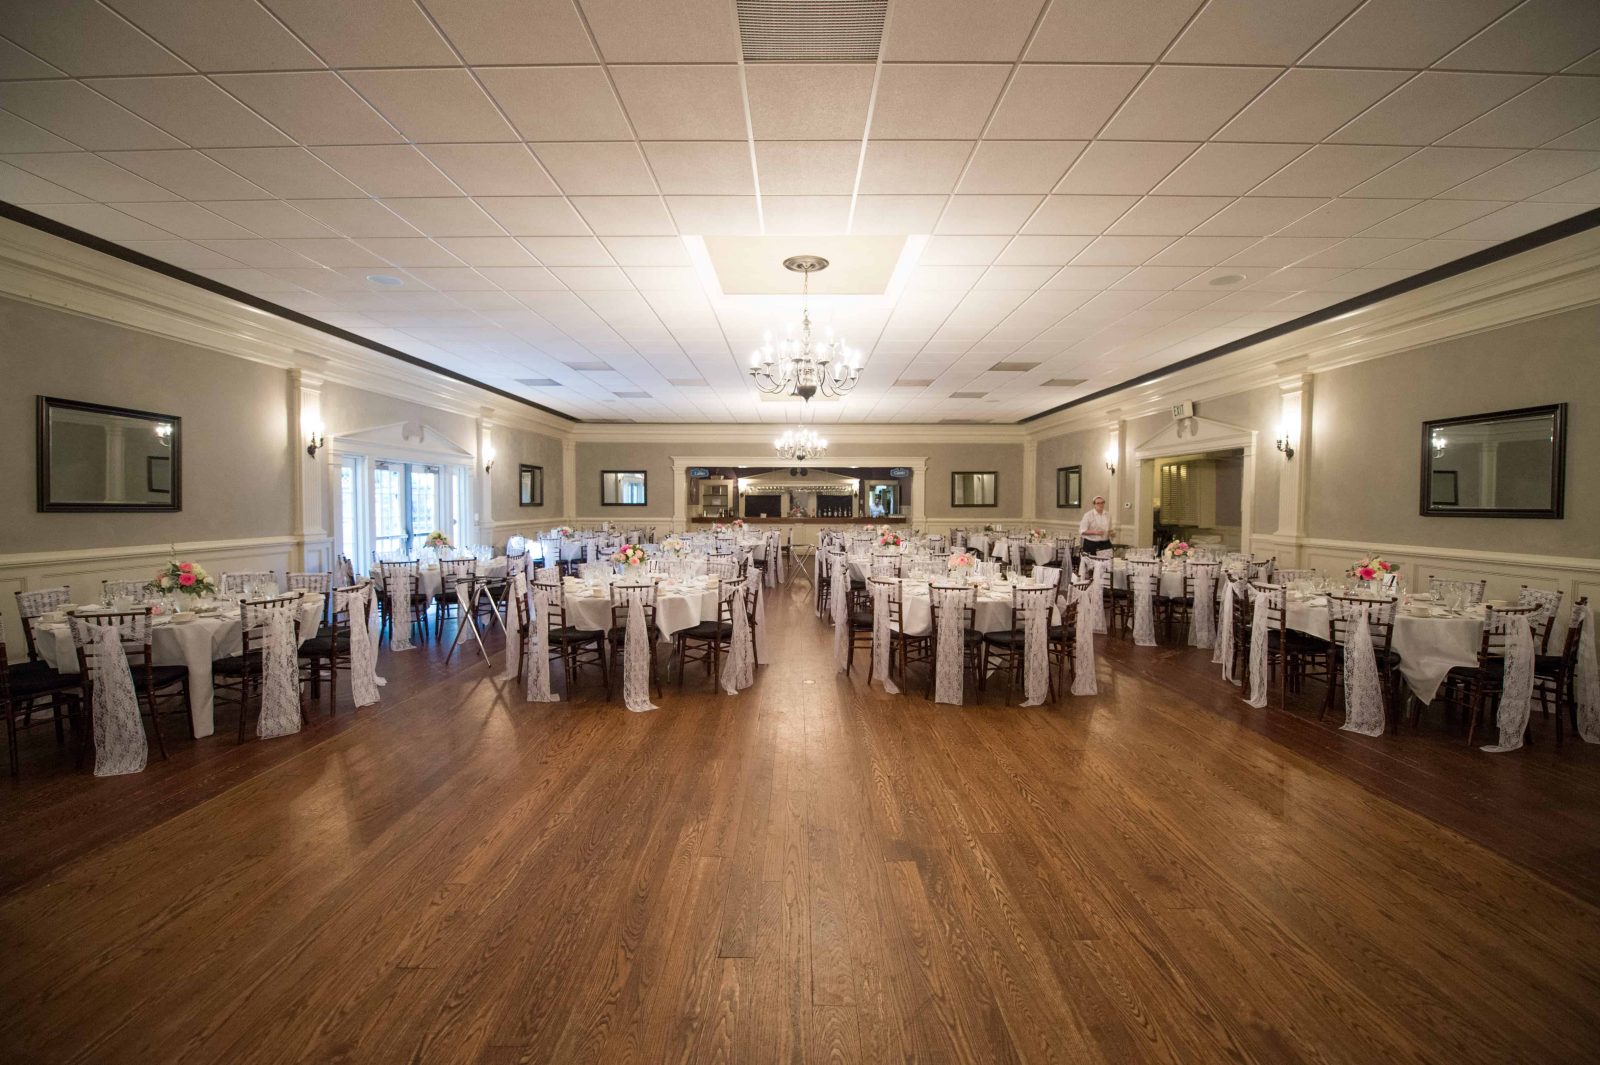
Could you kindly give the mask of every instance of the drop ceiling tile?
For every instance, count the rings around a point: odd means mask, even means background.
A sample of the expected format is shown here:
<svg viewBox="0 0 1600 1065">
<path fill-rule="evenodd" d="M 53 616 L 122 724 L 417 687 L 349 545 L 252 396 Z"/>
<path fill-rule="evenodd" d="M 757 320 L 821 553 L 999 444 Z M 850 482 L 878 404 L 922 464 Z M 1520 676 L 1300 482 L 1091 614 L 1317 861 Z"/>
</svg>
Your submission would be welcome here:
<svg viewBox="0 0 1600 1065">
<path fill-rule="evenodd" d="M 556 272 L 541 266 L 485 266 L 478 269 L 478 273 L 501 288 L 510 291 L 533 291 L 543 289 L 560 289 L 563 281 L 555 276 Z"/>
<path fill-rule="evenodd" d="M 192 147 L 238 147 L 286 145 L 294 142 L 207 79 L 199 76 L 185 77 L 93 79 L 85 84 Z"/>
<path fill-rule="evenodd" d="M 985 134 L 989 137 L 1019 139 L 1085 139 L 1094 138 L 1145 73 L 1145 67 L 1124 65 L 1076 66 L 1026 64 L 1018 68 Z"/>
<path fill-rule="evenodd" d="M 1301 260 L 1299 265 L 1313 267 L 1340 267 L 1349 268 L 1366 267 L 1386 257 L 1415 245 L 1416 241 L 1406 238 L 1387 238 L 1357 237 L 1342 240 L 1323 251 Z"/>
<path fill-rule="evenodd" d="M 1112 287 L 1116 290 L 1169 292 L 1195 277 L 1201 272 L 1197 267 L 1186 267 L 1146 265 L 1135 268 L 1118 280 Z"/>
<path fill-rule="evenodd" d="M 761 199 L 766 234 L 784 234 L 843 233 L 847 227 L 850 205 L 850 196 L 765 196 Z"/>
<path fill-rule="evenodd" d="M 1295 61 L 1359 4 L 1360 0 L 1286 0 L 1263 4 L 1256 0 L 1211 0 L 1186 28 L 1162 59 L 1172 63 L 1221 63 L 1288 64 Z"/>
<path fill-rule="evenodd" d="M 665 267 L 687 266 L 692 263 L 679 237 L 606 237 L 599 243 L 603 245 L 602 255 L 608 252 L 618 265 L 626 267 Z M 549 261 L 541 251 L 539 243 L 524 241 L 545 262 Z M 609 264 L 602 262 L 583 262 L 561 263 L 561 265 L 586 265 Z"/>
<path fill-rule="evenodd" d="M 340 234 L 349 237 L 417 237 L 418 231 L 378 201 L 364 199 L 305 199 L 288 201 L 291 205 L 323 222 Z M 390 201 L 403 203 L 407 201 Z"/>
<path fill-rule="evenodd" d="M 1507 206 L 1502 201 L 1427 200 L 1380 222 L 1361 233 L 1361 236 L 1424 239 L 1430 238 Z"/>
<path fill-rule="evenodd" d="M 473 141 L 482 142 L 502 142 L 520 139 L 466 69 L 395 69 L 347 71 L 344 78 L 381 114 L 411 141 L 420 143 Z M 483 72 L 486 84 L 508 72 L 505 67 Z M 507 112 L 515 121 L 518 113 L 507 104 Z M 523 130 L 525 139 L 539 139 Z"/>
<path fill-rule="evenodd" d="M 1582 126 L 1565 135 L 1550 142 L 1543 147 L 1554 149 L 1600 150 L 1600 118 Z"/>
<path fill-rule="evenodd" d="M 665 197 L 679 232 L 686 234 L 705 235 L 746 235 L 757 232 L 760 226 L 756 200 L 754 196 L 682 196 L 675 195 Z"/>
<path fill-rule="evenodd" d="M 89 0 L 52 0 L 48 3 L 35 3 L 30 0 L 11 0 L 0 7 L 0 23 L 4 24 L 6 36 L 41 59 L 74 76 L 165 74 L 187 72 L 188 65 L 102 4 Z"/>
<path fill-rule="evenodd" d="M 522 244 L 510 237 L 458 237 L 438 237 L 437 248 L 463 263 L 474 268 L 534 266 L 540 265 Z M 381 252 L 384 243 L 409 246 L 409 242 L 385 242 L 363 241 Z M 434 262 L 413 262 L 400 265 L 459 265 L 455 263 Z"/>
<path fill-rule="evenodd" d="M 424 267 L 407 269 L 406 273 L 428 286 L 441 291 L 468 291 L 485 289 L 495 287 L 492 281 L 479 272 L 463 267 L 447 267 L 441 268 Z"/>
<path fill-rule="evenodd" d="M 418 5 L 408 0 L 345 0 L 331 4 L 321 0 L 261 0 L 330 65 L 341 67 L 455 66 L 460 62 Z"/>
<path fill-rule="evenodd" d="M 1326 249 L 1338 242 L 1337 237 L 1269 237 L 1261 240 L 1225 260 L 1222 265 L 1260 267 L 1286 267 Z"/>
<path fill-rule="evenodd" d="M 1058 268 L 1052 265 L 1004 265 L 989 267 L 976 282 L 974 288 L 981 290 L 1024 290 L 1031 292 L 1038 289 L 1056 273 Z"/>
<path fill-rule="evenodd" d="M 626 274 L 617 267 L 555 267 L 550 272 L 572 291 L 631 291 L 634 287 Z"/>
<path fill-rule="evenodd" d="M 315 155 L 370 195 L 380 197 L 458 196 L 463 192 L 426 157 L 410 145 L 364 145 L 343 147 L 325 147 L 313 150 Z"/>
<path fill-rule="evenodd" d="M 1243 236 L 1187 236 L 1178 240 L 1150 259 L 1150 265 L 1205 267 L 1215 265 L 1256 242 L 1255 237 Z"/>
<path fill-rule="evenodd" d="M 427 0 L 427 9 L 468 64 L 484 65 L 551 64 L 577 64 L 597 62 L 597 57 L 575 5 L 565 0 Z M 516 32 L 507 32 L 508 27 L 516 27 Z"/>
<path fill-rule="evenodd" d="M 701 284 L 698 273 L 690 266 L 652 266 L 648 267 L 627 267 L 624 271 L 633 286 L 641 291 L 657 293 L 700 292 Z"/>
<path fill-rule="evenodd" d="M 237 268 L 240 264 L 231 258 L 192 242 L 180 240 L 159 241 L 122 241 L 123 247 L 140 254 L 144 254 L 187 270 L 226 268 Z"/>
<path fill-rule="evenodd" d="M 1514 204 L 1445 232 L 1441 236 L 1450 239 L 1462 240 L 1505 241 L 1558 222 L 1596 206 L 1592 204 L 1542 203 L 1527 202 Z"/>
<path fill-rule="evenodd" d="M 1438 61 L 1438 67 L 1450 69 L 1556 72 L 1588 55 L 1600 38 L 1600 6 L 1585 0 L 1529 0 Z"/>
<path fill-rule="evenodd" d="M 1428 67 L 1521 0 L 1452 0 L 1447 4 L 1430 4 L 1409 0 L 1370 0 L 1308 53 L 1303 63 L 1314 66 L 1416 69 Z"/>
<path fill-rule="evenodd" d="M 1356 199 L 1344 198 L 1331 201 L 1278 231 L 1279 236 L 1332 237 L 1348 237 L 1360 232 L 1415 205 L 1417 201 L 1412 199 Z"/>
<path fill-rule="evenodd" d="M 882 67 L 873 106 L 871 137 L 885 139 L 972 139 L 982 132 L 1011 68 L 1000 65 L 908 64 Z"/>
<path fill-rule="evenodd" d="M 1233 202 L 1233 198 L 1225 196 L 1148 196 L 1143 198 L 1106 230 L 1107 234 L 1179 236 L 1185 234 L 1215 213 Z"/>
<path fill-rule="evenodd" d="M 470 196 L 538 196 L 555 195 L 560 192 L 524 144 L 425 144 L 418 149 Z"/>
<path fill-rule="evenodd" d="M 1416 150 L 1410 147 L 1319 144 L 1252 190 L 1257 196 L 1337 196 L 1400 161 Z"/>
<path fill-rule="evenodd" d="M 543 237 L 518 237 L 519 243 L 534 255 L 543 266 L 613 266 L 613 258 L 607 251 L 612 242 L 648 240 L 677 242 L 677 238 L 668 237 L 646 238 L 633 238 L 611 237 L 603 243 L 593 237 L 583 236 L 547 236 Z"/>
<path fill-rule="evenodd" d="M 1208 143 L 1203 145 L 1154 188 L 1156 195 L 1213 195 L 1236 196 L 1242 195 L 1298 157 L 1309 146 L 1301 144 Z"/>
<path fill-rule="evenodd" d="M 1537 194 L 1533 200 L 1543 202 L 1600 203 L 1600 172 L 1592 172 Z"/>
<path fill-rule="evenodd" d="M 1274 273 L 1272 268 L 1226 266 L 1218 266 L 1203 271 L 1180 287 L 1186 291 L 1203 291 L 1218 295 L 1229 294 L 1212 305 L 1222 310 L 1224 304 L 1241 310 L 1258 309 L 1275 302 L 1277 298 L 1269 299 L 1265 293 L 1237 291 L 1262 280 Z"/>
<path fill-rule="evenodd" d="M 1397 251 L 1372 263 L 1372 268 L 1398 270 L 1413 273 L 1431 269 L 1449 263 L 1490 246 L 1491 242 L 1467 240 L 1441 240 L 1437 239 L 1411 244 L 1408 248 Z"/>
<path fill-rule="evenodd" d="M 962 0 L 926 0 L 899 8 L 888 21 L 880 54 L 886 62 L 989 61 L 1011 62 L 1018 58 L 1045 0 L 1022 0 L 1007 4 L 981 5 Z"/>
<path fill-rule="evenodd" d="M 861 141 L 758 141 L 755 145 L 757 173 L 763 195 L 848 195 L 853 192 L 862 149 Z M 674 192 L 718 193 L 740 191 L 736 189 L 710 188 L 685 189 L 675 188 Z"/>
<path fill-rule="evenodd" d="M 857 139 L 864 135 L 874 72 L 872 64 L 757 64 L 744 68 L 753 136 L 759 140 L 786 139 L 816 140 Z M 794 106 L 797 100 L 805 100 L 805 107 Z"/>
<path fill-rule="evenodd" d="M 959 192 L 966 194 L 1044 193 L 1052 191 L 1086 146 L 1084 141 L 1024 141 L 982 140 L 961 181 Z"/>
<path fill-rule="evenodd" d="M 79 82 L 68 81 L 0 82 L 0 107 L 78 146 L 92 151 L 182 148 L 181 142 Z"/>
<path fill-rule="evenodd" d="M 1421 150 L 1348 191 L 1347 195 L 1354 197 L 1407 197 L 1428 198 L 1505 162 L 1519 154 L 1515 149 L 1459 148 L 1429 147 Z"/>
<path fill-rule="evenodd" d="M 947 197 L 928 195 L 894 195 L 866 196 L 857 196 L 850 232 L 860 235 L 890 235 L 933 232 L 947 203 Z"/>
<path fill-rule="evenodd" d="M 934 236 L 929 238 L 918 260 L 921 265 L 986 265 L 993 263 L 1011 240 L 1004 236 Z M 1011 265 L 1043 265 L 1018 262 Z M 1066 262 L 1068 257 L 1060 260 L 1056 265 Z"/>
<path fill-rule="evenodd" d="M 1441 140 L 1442 144 L 1517 147 L 1536 147 L 1570 132 L 1600 116 L 1600 77 L 1553 77 L 1548 78 Z"/>
<path fill-rule="evenodd" d="M 358 243 L 388 263 L 401 267 L 460 266 L 465 260 L 454 255 L 445 247 L 446 243 L 505 240 L 510 238 L 444 238 L 438 242 L 418 237 L 408 238 L 363 238 Z M 489 265 L 483 262 L 472 261 L 468 265 Z"/>
<path fill-rule="evenodd" d="M 1311 142 L 1322 140 L 1411 77 L 1408 71 L 1297 69 L 1289 70 L 1218 132 L 1218 139 L 1230 141 Z"/>
<path fill-rule="evenodd" d="M 477 72 L 526 141 L 592 140 L 632 140 L 632 132 L 601 67 L 529 67 L 525 68 L 484 68 Z M 561 100 L 561 106 L 551 106 L 551 100 Z"/>
<path fill-rule="evenodd" d="M 173 234 L 100 203 L 74 204 L 41 204 L 30 205 L 30 210 L 106 240 L 119 241 L 172 239 Z"/>
<path fill-rule="evenodd" d="M 77 203 L 88 202 L 86 197 L 6 163 L 0 163 L 0 200 L 24 206 L 43 203 Z"/>
<path fill-rule="evenodd" d="M 1055 191 L 1065 194 L 1140 194 L 1148 192 L 1169 174 L 1199 146 L 1193 142 L 1097 141 L 1089 145 L 1067 173 Z"/>
<path fill-rule="evenodd" d="M 1140 5 L 1137 18 L 1129 18 L 1127 9 L 1096 0 L 1054 0 L 1028 49 L 1027 58 L 1030 63 L 1053 62 L 1092 63 L 1115 62 L 1155 62 L 1204 0 L 1148 0 Z"/>
<path fill-rule="evenodd" d="M 953 196 L 935 232 L 943 234 L 1012 234 L 1018 231 L 1041 202 L 1042 197 L 1029 195 L 985 196 L 959 196 Z"/>
<path fill-rule="evenodd" d="M 204 201 L 201 205 L 262 237 L 269 238 L 334 236 L 333 231 L 316 220 L 280 200 L 258 200 L 254 201 Z"/>
<path fill-rule="evenodd" d="M 1111 138 L 1163 140 L 1208 138 L 1230 120 L 1278 75 L 1272 68 L 1248 67 L 1194 67 L 1162 65 L 1153 69 L 1105 128 L 1102 136 Z"/>
<path fill-rule="evenodd" d="M 102 153 L 102 158 L 124 169 L 137 174 L 184 199 L 196 200 L 215 199 L 271 199 L 269 193 L 198 152 L 187 150 Z"/>
<path fill-rule="evenodd" d="M 1252 196 L 1239 199 L 1195 229 L 1194 234 L 1201 236 L 1263 236 L 1271 234 L 1321 206 L 1327 201 L 1315 198 L 1287 197 L 1260 197 Z"/>
<path fill-rule="evenodd" d="M 343 81 L 332 72 L 311 72 L 220 75 L 212 80 L 303 145 L 399 143 L 405 138 Z"/>
<path fill-rule="evenodd" d="M 709 66 L 618 66 L 610 69 L 623 105 L 639 137 L 644 140 L 744 140 L 747 130 L 738 66 L 730 65 Z"/>
<path fill-rule="evenodd" d="M 873 139 L 868 142 L 862 169 L 859 192 L 863 194 L 935 194 L 952 192 L 973 149 L 972 141 L 894 141 Z"/>
<path fill-rule="evenodd" d="M 13 153 L 75 151 L 74 145 L 38 126 L 10 113 L 0 111 L 0 151 Z"/>
<path fill-rule="evenodd" d="M 200 18 L 189 0 L 118 0 L 114 5 L 117 11 L 200 71 L 302 69 L 322 67 L 322 62 L 254 0 L 208 0 Z"/>
<path fill-rule="evenodd" d="M 188 239 L 239 239 L 251 237 L 250 232 L 196 204 L 184 202 L 132 202 L 109 204 L 117 209 L 158 227 L 176 236 Z"/>
<path fill-rule="evenodd" d="M 355 268 L 380 269 L 392 264 L 385 259 L 369 249 L 351 240 L 339 238 L 285 239 L 277 241 L 281 246 L 328 268 Z"/>
<path fill-rule="evenodd" d="M 294 294 L 304 296 L 309 296 L 305 289 L 291 280 L 275 277 L 261 270 L 243 268 L 229 269 L 200 269 L 195 272 L 218 282 L 249 293 L 260 295 Z"/>
<path fill-rule="evenodd" d="M 4 161 L 20 169 L 74 192 L 99 202 L 128 201 L 158 201 L 179 199 L 175 194 L 92 154 L 75 152 L 8 155 L 3 157 Z"/>
<path fill-rule="evenodd" d="M 563 192 L 569 195 L 652 195 L 657 190 L 637 143 L 620 142 L 554 142 L 529 145 Z"/>
<path fill-rule="evenodd" d="M 1073 259 L 1072 266 L 1135 266 L 1143 264 L 1173 242 L 1174 238 L 1165 236 L 1103 236 L 1096 239 Z"/>
<path fill-rule="evenodd" d="M 662 193 L 692 195 L 755 195 L 755 180 L 751 166 L 749 145 L 743 141 L 716 141 L 710 142 L 668 141 L 646 143 L 642 147 Z"/>
<path fill-rule="evenodd" d="M 670 3 L 641 5 L 631 0 L 585 0 L 583 10 L 606 63 L 701 62 L 734 62 L 739 56 L 738 30 L 732 7 L 718 0 L 674 0 Z"/>
<path fill-rule="evenodd" d="M 1452 73 L 1424 71 L 1327 138 L 1338 143 L 1429 144 L 1476 118 L 1524 90 L 1538 80 L 1536 76 Z"/>
<path fill-rule="evenodd" d="M 596 235 L 669 235 L 676 231 L 673 222 L 659 196 L 575 196 L 570 198 L 573 206 Z"/>
<path fill-rule="evenodd" d="M 1139 200 L 1138 196 L 1082 195 L 1053 195 L 1045 198 L 1043 203 L 1022 229 L 1023 233 L 1034 235 L 1096 235 L 1101 233 Z"/>
<path fill-rule="evenodd" d="M 54 67 L 7 40 L 0 38 L 0 80 L 14 80 L 56 78 L 66 76 L 64 71 Z"/>
<path fill-rule="evenodd" d="M 209 150 L 204 154 L 276 196 L 283 198 L 334 198 L 363 196 L 362 190 L 302 148 L 235 148 Z"/>
</svg>

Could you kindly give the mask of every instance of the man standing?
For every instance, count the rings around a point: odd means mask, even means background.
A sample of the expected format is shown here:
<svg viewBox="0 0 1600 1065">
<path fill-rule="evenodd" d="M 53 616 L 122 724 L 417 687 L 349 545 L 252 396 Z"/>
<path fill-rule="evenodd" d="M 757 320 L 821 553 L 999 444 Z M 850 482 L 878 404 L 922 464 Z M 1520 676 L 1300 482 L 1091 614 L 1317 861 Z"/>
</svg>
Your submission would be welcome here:
<svg viewBox="0 0 1600 1065">
<path fill-rule="evenodd" d="M 1080 523 L 1079 530 L 1083 554 L 1090 555 L 1111 550 L 1110 533 L 1110 521 L 1105 509 L 1106 504 L 1104 496 L 1095 496 L 1092 502 L 1092 509 L 1084 513 Z"/>
</svg>

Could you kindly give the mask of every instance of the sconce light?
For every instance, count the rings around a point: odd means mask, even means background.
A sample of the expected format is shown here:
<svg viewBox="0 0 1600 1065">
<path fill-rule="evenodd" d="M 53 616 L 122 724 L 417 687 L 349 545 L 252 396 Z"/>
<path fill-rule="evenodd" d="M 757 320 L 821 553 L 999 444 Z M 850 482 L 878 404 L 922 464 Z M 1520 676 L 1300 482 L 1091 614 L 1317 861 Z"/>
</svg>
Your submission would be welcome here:
<svg viewBox="0 0 1600 1065">
<path fill-rule="evenodd" d="M 1115 445 L 1108 445 L 1105 455 L 1105 466 L 1109 473 L 1114 476 L 1116 472 L 1116 465 L 1117 451 Z"/>
<path fill-rule="evenodd" d="M 316 453 L 325 445 L 325 435 L 324 426 L 320 419 L 312 418 L 307 419 L 304 424 L 307 435 L 307 444 L 306 451 L 309 457 L 315 458 Z"/>
<path fill-rule="evenodd" d="M 170 448 L 173 427 L 170 423 L 162 422 L 156 425 L 153 430 L 159 441 L 162 446 Z"/>
<path fill-rule="evenodd" d="M 1288 420 L 1282 420 L 1279 425 L 1275 443 L 1277 448 L 1284 456 L 1286 461 L 1292 460 L 1296 450 L 1292 445 L 1294 428 Z"/>
<path fill-rule="evenodd" d="M 496 451 L 492 443 L 486 443 L 484 451 L 485 464 L 484 471 L 487 475 L 491 471 L 495 463 L 497 455 Z"/>
<path fill-rule="evenodd" d="M 1432 437 L 1431 441 L 1432 451 L 1432 458 L 1437 459 L 1442 458 L 1448 445 L 1448 440 L 1442 435 L 1435 433 Z"/>
</svg>

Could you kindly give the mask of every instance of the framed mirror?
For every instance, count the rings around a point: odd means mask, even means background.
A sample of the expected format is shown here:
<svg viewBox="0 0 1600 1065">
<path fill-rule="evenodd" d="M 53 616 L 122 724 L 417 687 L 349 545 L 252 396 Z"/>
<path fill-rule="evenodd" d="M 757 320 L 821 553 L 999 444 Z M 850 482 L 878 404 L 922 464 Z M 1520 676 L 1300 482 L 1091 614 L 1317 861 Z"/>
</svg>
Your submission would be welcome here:
<svg viewBox="0 0 1600 1065">
<path fill-rule="evenodd" d="M 997 471 L 954 471 L 952 475 L 952 488 L 951 507 L 993 507 L 997 505 Z"/>
<path fill-rule="evenodd" d="M 182 445 L 181 419 L 172 415 L 39 396 L 37 406 L 37 505 L 39 512 L 181 511 L 182 507 L 181 449 Z"/>
<path fill-rule="evenodd" d="M 601 472 L 601 506 L 642 506 L 647 504 L 647 479 L 645 471 L 607 471 Z"/>
<path fill-rule="evenodd" d="M 1421 448 L 1421 515 L 1558 519 L 1563 516 L 1566 404 L 1557 404 L 1423 422 Z"/>
<path fill-rule="evenodd" d="M 1082 508 L 1081 489 L 1082 471 L 1081 466 L 1075 465 L 1056 469 L 1056 495 L 1058 508 Z"/>
<path fill-rule="evenodd" d="M 544 472 L 542 467 L 522 463 L 519 468 L 519 506 L 544 506 Z"/>
</svg>

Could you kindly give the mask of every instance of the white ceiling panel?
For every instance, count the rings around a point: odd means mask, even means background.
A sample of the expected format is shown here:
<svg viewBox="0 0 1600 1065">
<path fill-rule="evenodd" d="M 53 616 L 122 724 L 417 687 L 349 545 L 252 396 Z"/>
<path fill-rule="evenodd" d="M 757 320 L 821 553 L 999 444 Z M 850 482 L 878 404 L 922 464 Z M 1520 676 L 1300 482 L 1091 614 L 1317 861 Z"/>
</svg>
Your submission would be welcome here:
<svg viewBox="0 0 1600 1065">
<path fill-rule="evenodd" d="M 1438 66 L 1448 69 L 1556 72 L 1588 55 L 1600 37 L 1600 6 L 1587 0 L 1528 0 L 1440 60 Z"/>
<path fill-rule="evenodd" d="M 102 202 L 179 200 L 176 194 L 100 157 L 85 153 L 45 153 L 2 156 L 5 162 L 85 197 Z"/>
<path fill-rule="evenodd" d="M 1314 147 L 1251 190 L 1254 195 L 1273 196 L 1337 196 L 1412 154 L 1415 149 L 1407 147 L 1364 145 L 1338 145 L 1322 144 Z"/>
<path fill-rule="evenodd" d="M 526 141 L 590 140 L 632 140 L 632 133 L 603 68 L 597 66 L 569 67 L 484 68 L 477 75 Z M 430 137 L 434 140 L 463 140 L 461 135 Z M 508 139 L 501 137 L 485 137 L 476 139 Z"/>
<path fill-rule="evenodd" d="M 204 77 L 179 77 L 92 79 L 86 85 L 193 147 L 239 147 L 289 145 L 295 142 Z"/>
<path fill-rule="evenodd" d="M 410 145 L 360 145 L 337 147 L 323 147 L 312 150 L 316 156 L 373 197 L 393 197 L 459 196 L 463 191 L 424 155 Z"/>
<path fill-rule="evenodd" d="M 1419 69 L 1429 67 L 1522 0 L 1452 0 L 1445 4 L 1421 3 L 1416 0 L 1369 0 L 1306 55 L 1304 62 L 1315 66 Z"/>
<path fill-rule="evenodd" d="M 1125 65 L 1081 66 L 1026 64 L 1017 70 L 986 133 L 990 137 L 1022 139 L 1085 139 L 1095 137 L 1145 73 L 1146 67 Z"/>
<path fill-rule="evenodd" d="M 747 105 L 754 137 L 759 140 L 782 139 L 821 140 L 858 138 L 864 135 L 875 70 L 869 64 L 809 65 L 762 64 L 746 67 Z"/>
<path fill-rule="evenodd" d="M 87 202 L 89 198 L 6 163 L 0 163 L 0 200 L 20 205 Z"/>
<path fill-rule="evenodd" d="M 1222 140 L 1256 141 L 1313 142 L 1322 140 L 1408 80 L 1410 73 L 1393 71 L 1295 68 L 1287 71 L 1221 129 L 1217 136 Z"/>
<path fill-rule="evenodd" d="M 978 136 L 983 130 L 1011 68 L 998 65 L 903 64 L 882 67 L 872 112 L 871 137 L 886 139 L 968 139 Z"/>
<path fill-rule="evenodd" d="M 272 199 L 271 194 L 199 152 L 179 151 L 123 152 L 102 153 L 102 158 L 125 170 L 130 171 L 185 199 L 194 200 L 221 199 Z"/>
<path fill-rule="evenodd" d="M 1103 136 L 1121 139 L 1155 139 L 1208 138 L 1249 104 L 1278 74 L 1274 69 L 1255 67 L 1207 67 L 1159 66 L 1153 69 L 1105 128 Z"/>
<path fill-rule="evenodd" d="M 0 23 L 6 36 L 41 60 L 73 76 L 149 75 L 179 73 L 190 70 L 186 63 L 97 0 L 50 0 L 49 4 L 27 0 L 5 0 L 0 5 Z"/>
<path fill-rule="evenodd" d="M 246 73 L 216 76 L 212 81 L 301 144 L 311 145 L 333 144 L 346 145 L 398 143 L 405 138 L 336 73 L 317 71 L 271 73 Z"/>
<path fill-rule="evenodd" d="M 1088 143 L 1081 141 L 1014 141 L 986 139 L 980 143 L 961 180 L 958 192 L 969 194 L 1047 193 L 1053 190 Z"/>
<path fill-rule="evenodd" d="M 460 61 L 418 5 L 410 0 L 341 0 L 337 3 L 327 3 L 322 0 L 259 0 L 330 65 L 340 67 L 384 67 L 454 65 Z"/>
<path fill-rule="evenodd" d="M 92 150 L 183 148 L 183 141 L 166 133 L 82 83 L 75 81 L 0 82 L 0 107 L 29 122 L 81 148 Z"/>
<path fill-rule="evenodd" d="M 1126 8 L 1096 0 L 1053 0 L 1025 57 L 1031 62 L 1112 63 L 1148 63 L 1158 59 L 1204 0 L 1148 0 L 1140 5 L 1138 17 L 1130 18 Z"/>
<path fill-rule="evenodd" d="M 1338 143 L 1395 144 L 1428 144 L 1471 121 L 1533 85 L 1539 78 L 1527 75 L 1477 74 L 1426 71 L 1419 74 L 1327 138 Z"/>
<path fill-rule="evenodd" d="M 1215 195 L 1238 196 L 1244 194 L 1300 156 L 1309 146 L 1301 144 L 1246 144 L 1211 143 L 1202 145 L 1152 190 L 1159 195 Z"/>
<path fill-rule="evenodd" d="M 1073 165 L 1054 192 L 1070 194 L 1146 193 L 1161 182 L 1200 146 L 1192 142 L 1102 141 L 1091 143 Z"/>
<path fill-rule="evenodd" d="M 477 142 L 511 141 L 519 138 L 472 74 L 462 69 L 395 69 L 350 71 L 343 74 L 348 83 L 409 140 L 419 143 L 472 141 Z M 512 120 L 517 122 L 521 97 L 509 92 L 501 101 Z M 502 83 L 518 72 L 497 68 L 486 81 Z M 524 139 L 544 139 L 540 134 L 531 132 L 518 123 Z"/>
<path fill-rule="evenodd" d="M 597 57 L 576 6 L 568 0 L 427 0 L 425 7 L 467 64 L 493 65 L 580 64 L 597 62 Z M 507 32 L 508 27 L 516 27 L 516 32 Z"/>
</svg>

